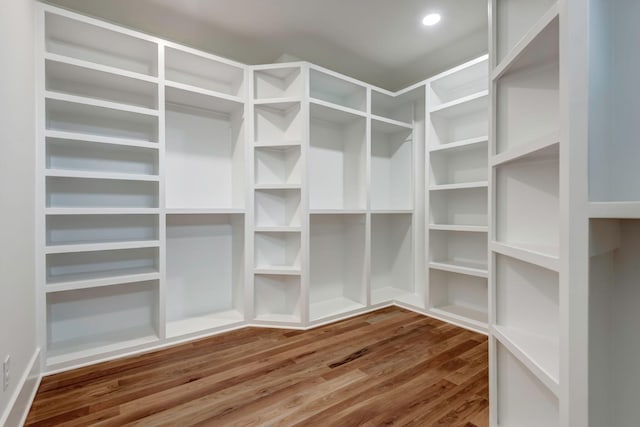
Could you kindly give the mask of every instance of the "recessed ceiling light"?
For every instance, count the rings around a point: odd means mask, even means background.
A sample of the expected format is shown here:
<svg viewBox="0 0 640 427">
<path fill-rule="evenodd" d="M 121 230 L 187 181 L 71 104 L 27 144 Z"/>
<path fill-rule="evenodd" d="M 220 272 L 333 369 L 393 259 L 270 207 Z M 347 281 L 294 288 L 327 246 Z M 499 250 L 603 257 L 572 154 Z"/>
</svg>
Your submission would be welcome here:
<svg viewBox="0 0 640 427">
<path fill-rule="evenodd" d="M 438 23 L 441 19 L 441 15 L 436 13 L 432 13 L 425 16 L 422 21 L 423 25 L 428 26 L 432 26 Z"/>
</svg>

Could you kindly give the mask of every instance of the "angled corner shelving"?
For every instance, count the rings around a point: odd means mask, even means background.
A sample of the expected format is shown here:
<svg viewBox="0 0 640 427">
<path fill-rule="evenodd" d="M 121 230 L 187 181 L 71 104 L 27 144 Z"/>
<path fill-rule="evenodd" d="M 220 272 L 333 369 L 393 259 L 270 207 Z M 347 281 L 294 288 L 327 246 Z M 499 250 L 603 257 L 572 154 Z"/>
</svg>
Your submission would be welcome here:
<svg viewBox="0 0 640 427">
<path fill-rule="evenodd" d="M 428 270 L 428 312 L 433 316 L 486 333 L 488 324 L 487 247 L 488 217 L 488 148 L 487 144 L 488 116 L 488 57 L 483 56 L 432 78 L 428 83 L 428 148 L 425 162 L 427 170 L 426 198 L 429 209 L 429 220 L 427 239 L 429 251 Z"/>
</svg>

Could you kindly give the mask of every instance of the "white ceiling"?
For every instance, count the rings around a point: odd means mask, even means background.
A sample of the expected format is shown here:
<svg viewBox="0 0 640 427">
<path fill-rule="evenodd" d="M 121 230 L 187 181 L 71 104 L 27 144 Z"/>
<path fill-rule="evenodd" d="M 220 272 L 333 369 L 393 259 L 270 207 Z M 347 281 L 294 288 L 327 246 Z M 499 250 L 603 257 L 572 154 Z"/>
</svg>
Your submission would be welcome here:
<svg viewBox="0 0 640 427">
<path fill-rule="evenodd" d="M 487 0 L 179 0 L 50 0 L 51 3 L 72 9 L 250 64 L 273 62 L 285 54 L 315 63 L 382 87 L 397 89 L 484 53 L 487 49 Z M 441 23 L 434 27 L 422 27 L 421 18 L 428 12 L 439 12 L 443 17 Z"/>
</svg>

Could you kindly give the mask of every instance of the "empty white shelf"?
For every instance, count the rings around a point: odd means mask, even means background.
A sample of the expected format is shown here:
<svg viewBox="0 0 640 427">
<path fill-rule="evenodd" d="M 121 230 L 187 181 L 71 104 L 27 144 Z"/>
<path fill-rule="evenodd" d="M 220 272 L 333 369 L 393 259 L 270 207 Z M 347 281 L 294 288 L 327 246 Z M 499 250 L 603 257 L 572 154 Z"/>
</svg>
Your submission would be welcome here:
<svg viewBox="0 0 640 427">
<path fill-rule="evenodd" d="M 356 311 L 365 307 L 365 305 L 345 297 L 337 297 L 332 299 L 319 301 L 311 303 L 309 308 L 310 312 L 310 320 L 314 321 L 335 316 L 348 314 L 351 312 Z"/>
<path fill-rule="evenodd" d="M 166 336 L 170 338 L 195 333 L 231 326 L 235 324 L 241 324 L 244 320 L 242 313 L 237 310 L 228 310 L 228 311 L 199 316 L 190 317 L 166 322 Z"/>
<path fill-rule="evenodd" d="M 488 181 L 480 181 L 478 182 L 472 182 L 452 184 L 435 185 L 428 188 L 431 191 L 454 190 L 459 189 L 482 188 L 488 188 Z"/>
<path fill-rule="evenodd" d="M 463 225 L 436 224 L 430 224 L 428 229 L 435 230 L 450 231 L 473 232 L 484 233 L 488 232 L 488 226 Z"/>
<path fill-rule="evenodd" d="M 502 326 L 493 326 L 492 331 L 494 336 L 522 363 L 544 384 L 557 396 L 559 393 L 559 365 L 560 353 L 558 341 L 535 335 L 511 328 L 507 328 Z"/>
<path fill-rule="evenodd" d="M 554 271 L 559 271 L 560 265 L 558 253 L 559 248 L 550 246 L 535 245 L 518 243 L 498 242 L 491 242 L 490 246 L 491 250 L 497 253 L 542 267 Z"/>
<path fill-rule="evenodd" d="M 475 262 L 452 260 L 447 260 L 443 261 L 431 261 L 428 268 L 462 274 L 465 274 L 484 278 L 488 277 L 488 272 L 487 265 Z"/>
<path fill-rule="evenodd" d="M 473 308 L 457 305 L 447 305 L 445 306 L 433 307 L 428 310 L 434 315 L 440 316 L 460 322 L 469 323 L 480 329 L 487 329 L 488 316 L 487 312 L 481 311 Z"/>
<path fill-rule="evenodd" d="M 491 161 L 491 166 L 498 166 L 513 162 L 522 161 L 535 161 L 547 159 L 558 158 L 559 154 L 559 137 L 558 133 L 553 133 L 533 141 L 519 145 L 503 153 L 494 156 Z"/>
<path fill-rule="evenodd" d="M 429 148 L 429 152 L 439 152 L 461 150 L 473 147 L 480 144 L 486 144 L 488 141 L 488 136 L 479 136 L 481 137 L 472 138 L 450 143 L 433 146 Z"/>
</svg>

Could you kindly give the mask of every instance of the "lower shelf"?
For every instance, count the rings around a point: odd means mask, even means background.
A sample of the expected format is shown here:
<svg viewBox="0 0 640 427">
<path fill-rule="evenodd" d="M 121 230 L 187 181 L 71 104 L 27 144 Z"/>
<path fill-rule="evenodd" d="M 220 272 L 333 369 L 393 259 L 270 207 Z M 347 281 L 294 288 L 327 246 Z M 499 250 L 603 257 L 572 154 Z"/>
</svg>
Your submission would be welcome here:
<svg viewBox="0 0 640 427">
<path fill-rule="evenodd" d="M 391 302 L 399 299 L 406 295 L 412 295 L 405 290 L 392 287 L 383 287 L 385 288 L 373 289 L 371 292 L 371 304 L 378 304 L 387 302 Z"/>
<path fill-rule="evenodd" d="M 437 316 L 454 319 L 460 321 L 473 324 L 478 327 L 486 329 L 488 321 L 488 313 L 471 307 L 467 307 L 459 305 L 445 305 L 447 306 L 434 307 L 430 309 L 430 312 Z"/>
<path fill-rule="evenodd" d="M 495 410 L 499 421 L 499 426 L 538 427 L 560 427 L 559 406 L 558 398 L 535 377 L 527 367 L 520 362 L 516 357 L 499 342 L 496 343 L 496 367 L 497 385 L 494 391 L 497 395 Z"/>
<path fill-rule="evenodd" d="M 229 311 L 194 317 L 181 319 L 168 322 L 166 326 L 166 334 L 167 338 L 171 338 L 186 335 L 229 326 L 243 321 L 244 317 L 240 311 L 236 310 L 229 310 Z"/>
<path fill-rule="evenodd" d="M 351 312 L 365 307 L 365 305 L 351 299 L 344 297 L 338 297 L 333 299 L 316 302 L 310 304 L 310 320 L 313 321 Z"/>
<path fill-rule="evenodd" d="M 89 339 L 82 337 L 59 342 L 50 345 L 47 351 L 47 366 L 53 366 L 76 361 L 82 359 L 111 353 L 150 344 L 158 340 L 158 337 L 155 330 L 150 327 L 135 327 L 129 329 L 93 335 Z"/>
<path fill-rule="evenodd" d="M 544 384 L 556 395 L 558 395 L 559 379 L 559 341 L 531 334 L 511 328 L 507 328 L 499 326 L 493 326 L 493 334 L 500 343 L 507 349 L 524 365 Z"/>
<path fill-rule="evenodd" d="M 453 260 L 447 260 L 443 261 L 433 261 L 429 263 L 429 268 L 439 270 L 455 273 L 464 274 L 485 278 L 488 277 L 488 272 L 487 265 L 482 263 L 476 262 Z"/>
<path fill-rule="evenodd" d="M 255 320 L 261 322 L 287 323 L 298 323 L 302 320 L 299 315 L 295 315 L 272 313 L 264 313 L 255 316 Z"/>
</svg>

